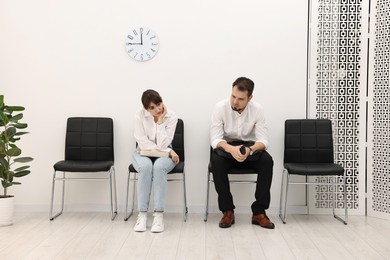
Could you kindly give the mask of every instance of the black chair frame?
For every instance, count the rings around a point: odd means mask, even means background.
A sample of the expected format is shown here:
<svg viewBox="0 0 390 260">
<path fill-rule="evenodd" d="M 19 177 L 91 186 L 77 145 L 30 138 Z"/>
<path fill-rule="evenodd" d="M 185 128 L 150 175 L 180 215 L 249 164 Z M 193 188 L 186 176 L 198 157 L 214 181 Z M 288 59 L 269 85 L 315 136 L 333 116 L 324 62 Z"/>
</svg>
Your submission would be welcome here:
<svg viewBox="0 0 390 260">
<path fill-rule="evenodd" d="M 116 186 L 114 162 L 113 129 L 113 122 L 111 118 L 97 117 L 72 117 L 67 119 L 67 125 L 65 145 L 65 160 L 57 162 L 54 166 L 54 171 L 52 183 L 52 191 L 50 211 L 50 220 L 53 220 L 62 214 L 64 210 L 65 190 L 65 181 L 92 180 L 109 180 L 110 188 L 111 219 L 114 220 L 117 214 L 117 203 Z M 55 185 L 57 181 L 62 181 L 62 189 L 61 208 L 58 213 L 53 214 L 55 191 Z M 101 175 L 102 172 L 108 175 L 105 177 L 98 176 L 84 177 L 78 177 L 77 175 L 70 177 L 67 176 L 68 173 L 95 173 Z M 57 177 L 57 172 L 63 172 L 62 177 Z"/>
<path fill-rule="evenodd" d="M 281 189 L 279 211 L 279 216 L 284 224 L 286 224 L 288 189 L 289 185 L 322 185 L 333 186 L 332 203 L 334 217 L 346 225 L 348 220 L 347 191 L 347 183 L 346 172 L 342 166 L 334 163 L 334 159 L 332 129 L 331 121 L 327 119 L 289 119 L 285 121 L 285 137 L 284 160 L 284 167 L 281 185 Z M 344 219 L 335 214 L 335 198 L 334 189 L 339 185 L 343 185 L 344 213 Z M 332 180 L 326 183 L 317 181 L 312 181 L 310 177 L 328 177 Z M 305 181 L 290 181 L 290 175 L 297 175 L 306 176 Z M 343 178 L 343 183 L 341 184 L 338 181 L 339 176 Z M 309 208 L 307 204 L 307 213 L 309 215 Z M 308 201 L 308 193 L 305 201 Z"/>
</svg>

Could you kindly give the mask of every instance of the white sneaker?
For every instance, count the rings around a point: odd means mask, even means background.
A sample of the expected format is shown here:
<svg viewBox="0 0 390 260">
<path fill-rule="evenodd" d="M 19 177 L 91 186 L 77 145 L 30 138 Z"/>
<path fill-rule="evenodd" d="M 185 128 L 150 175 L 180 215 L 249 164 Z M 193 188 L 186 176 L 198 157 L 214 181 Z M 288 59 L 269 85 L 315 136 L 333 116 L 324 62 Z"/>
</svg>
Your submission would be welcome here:
<svg viewBox="0 0 390 260">
<path fill-rule="evenodd" d="M 151 228 L 151 232 L 157 233 L 165 231 L 164 230 L 164 226 L 163 213 L 161 212 L 156 212 L 153 214 L 154 218 L 153 223 Z"/>
<path fill-rule="evenodd" d="M 137 221 L 134 227 L 134 231 L 138 232 L 142 232 L 146 231 L 147 217 L 147 212 L 139 212 L 138 216 Z"/>
</svg>

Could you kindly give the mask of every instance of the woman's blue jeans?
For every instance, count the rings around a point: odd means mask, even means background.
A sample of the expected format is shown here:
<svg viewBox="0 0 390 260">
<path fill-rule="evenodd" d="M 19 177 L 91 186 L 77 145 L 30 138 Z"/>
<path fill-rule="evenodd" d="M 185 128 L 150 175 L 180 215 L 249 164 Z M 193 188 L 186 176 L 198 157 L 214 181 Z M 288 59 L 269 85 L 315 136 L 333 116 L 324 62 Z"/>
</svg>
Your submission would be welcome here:
<svg viewBox="0 0 390 260">
<path fill-rule="evenodd" d="M 171 158 L 150 158 L 145 156 L 141 156 L 136 151 L 133 155 L 133 167 L 137 170 L 138 174 L 138 185 L 137 189 L 138 203 L 138 210 L 141 212 L 147 212 L 149 207 L 151 191 L 153 187 L 154 203 L 154 211 L 162 212 L 164 211 L 165 201 L 167 186 L 167 175 L 175 166 L 175 165 Z"/>
</svg>

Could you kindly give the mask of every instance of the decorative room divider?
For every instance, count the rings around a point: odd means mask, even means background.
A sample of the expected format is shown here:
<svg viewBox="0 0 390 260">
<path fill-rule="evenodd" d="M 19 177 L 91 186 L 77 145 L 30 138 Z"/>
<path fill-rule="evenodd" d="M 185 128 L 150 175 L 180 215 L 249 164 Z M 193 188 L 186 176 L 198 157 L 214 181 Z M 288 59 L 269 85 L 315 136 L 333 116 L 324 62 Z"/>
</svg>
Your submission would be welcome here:
<svg viewBox="0 0 390 260">
<path fill-rule="evenodd" d="M 371 9 L 369 61 L 368 116 L 367 169 L 367 213 L 371 215 L 390 219 L 390 108 L 389 104 L 390 100 L 389 77 L 390 49 L 390 0 L 377 0 L 372 2 Z"/>
<path fill-rule="evenodd" d="M 366 214 L 390 218 L 390 135 L 389 82 L 390 40 L 390 0 L 309 0 L 309 21 L 308 76 L 308 117 L 313 118 L 328 118 L 332 120 L 334 133 L 335 155 L 335 161 L 344 167 L 348 176 L 347 195 L 347 205 L 351 214 L 361 215 Z M 309 202 L 309 210 L 320 213 L 332 208 L 333 198 L 332 186 L 319 185 L 308 191 L 315 194 L 316 201 Z M 339 188 L 335 193 L 336 208 L 344 208 L 343 187 Z M 320 177 L 322 182 L 328 182 L 328 178 Z"/>
</svg>

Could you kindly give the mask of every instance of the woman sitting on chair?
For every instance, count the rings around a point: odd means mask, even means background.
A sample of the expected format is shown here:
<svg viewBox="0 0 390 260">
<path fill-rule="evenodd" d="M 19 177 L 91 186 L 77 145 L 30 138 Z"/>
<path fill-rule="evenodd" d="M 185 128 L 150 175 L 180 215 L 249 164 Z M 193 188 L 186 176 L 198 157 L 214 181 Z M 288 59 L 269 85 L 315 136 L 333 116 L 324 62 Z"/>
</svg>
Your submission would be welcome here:
<svg viewBox="0 0 390 260">
<path fill-rule="evenodd" d="M 167 187 L 167 175 L 180 161 L 179 157 L 171 147 L 171 143 L 173 139 L 178 119 L 176 114 L 165 106 L 159 93 L 154 90 L 149 89 L 144 92 L 141 99 L 144 108 L 135 114 L 135 127 L 134 136 L 138 146 L 133 155 L 133 165 L 138 173 L 138 187 L 137 191 L 138 199 L 138 208 L 139 212 L 137 221 L 134 227 L 134 231 L 141 232 L 146 231 L 147 221 L 147 213 L 149 206 L 151 190 L 153 186 L 154 202 L 154 218 L 151 230 L 153 232 L 163 232 L 164 228 L 163 213 Z M 158 151 L 160 157 L 156 157 L 141 155 L 141 151 Z M 167 156 L 164 156 L 164 151 Z"/>
</svg>

